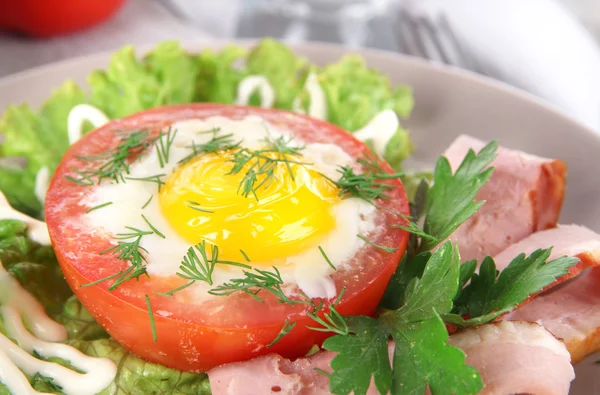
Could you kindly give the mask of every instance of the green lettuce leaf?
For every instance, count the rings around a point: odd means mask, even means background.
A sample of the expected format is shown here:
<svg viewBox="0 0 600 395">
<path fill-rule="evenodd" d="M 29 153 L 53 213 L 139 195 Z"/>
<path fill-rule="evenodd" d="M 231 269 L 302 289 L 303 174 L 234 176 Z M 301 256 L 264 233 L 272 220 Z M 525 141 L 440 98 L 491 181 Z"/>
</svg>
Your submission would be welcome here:
<svg viewBox="0 0 600 395">
<path fill-rule="evenodd" d="M 231 45 L 226 47 L 220 52 L 216 52 L 209 48 L 203 51 L 195 58 L 198 70 L 195 86 L 195 101 L 204 102 L 211 102 L 227 104 L 231 104 L 235 102 L 238 83 L 248 74 L 241 68 L 236 66 L 236 62 L 244 58 L 247 54 L 247 49 L 240 47 Z"/>
<path fill-rule="evenodd" d="M 198 66 L 191 55 L 187 54 L 176 42 L 165 42 L 158 45 L 156 49 L 140 60 L 136 56 L 133 46 L 127 46 L 118 51 L 112 58 L 106 71 L 97 70 L 91 73 L 87 80 L 92 90 L 91 99 L 92 104 L 104 111 L 110 119 L 123 117 L 150 108 L 171 104 L 189 103 L 193 101 L 195 93 L 195 83 L 198 71 Z"/>
<path fill-rule="evenodd" d="M 67 133 L 67 117 L 71 108 L 86 101 L 84 93 L 71 81 L 67 81 L 55 91 L 49 100 L 36 113 L 26 105 L 9 106 L 0 120 L 0 132 L 4 140 L 0 147 L 0 157 L 4 158 L 0 163 L 0 188 L 14 207 L 29 214 L 38 215 L 42 206 L 34 194 L 35 175 L 42 167 L 48 167 L 52 173 L 69 145 Z"/>
<path fill-rule="evenodd" d="M 378 113 L 383 110 L 390 109 L 396 112 L 400 117 L 404 118 L 408 116 L 412 110 L 414 103 L 411 87 L 405 86 L 392 87 L 389 80 L 386 76 L 367 66 L 363 58 L 358 55 L 347 55 L 338 62 L 327 66 L 318 75 L 319 82 L 327 95 L 328 105 L 328 120 L 352 132 L 356 131 L 364 126 Z M 400 127 L 386 148 L 385 159 L 397 169 L 400 163 L 411 153 L 413 148 L 406 130 Z"/>
<path fill-rule="evenodd" d="M 303 87 L 309 71 L 315 72 L 326 94 L 328 103 L 328 120 L 352 132 L 361 128 L 379 112 L 386 109 L 392 109 L 403 118 L 409 114 L 413 105 L 412 90 L 407 86 L 392 87 L 387 77 L 367 66 L 359 55 L 350 55 L 324 68 L 309 64 L 306 59 L 296 55 L 289 47 L 272 39 L 265 39 L 250 50 L 236 46 L 229 46 L 217 52 L 207 48 L 198 54 L 189 54 L 175 41 L 161 43 L 144 57 L 138 58 L 132 46 L 125 46 L 113 55 L 106 69 L 93 71 L 87 79 L 91 93 L 86 93 L 72 82 L 67 82 L 57 90 L 38 112 L 25 105 L 12 106 L 7 109 L 0 120 L 0 133 L 4 139 L 0 147 L 0 189 L 15 208 L 40 218 L 42 205 L 34 195 L 35 176 L 41 168 L 48 167 L 52 173 L 68 147 L 67 128 L 68 113 L 76 104 L 91 103 L 113 119 L 158 106 L 196 102 L 213 102 L 231 104 L 235 102 L 239 82 L 248 75 L 264 75 L 274 87 L 276 94 L 275 107 L 290 110 L 297 98 L 304 107 L 309 103 Z M 387 145 L 384 157 L 396 169 L 413 150 L 408 132 L 401 127 Z M 250 99 L 251 106 L 261 104 L 256 92 Z"/>
<path fill-rule="evenodd" d="M 73 294 L 63 276 L 51 247 L 39 245 L 28 238 L 25 223 L 13 220 L 0 220 L 0 259 L 7 271 L 17 279 L 44 307 L 49 315 L 66 328 L 68 335 L 67 343 L 88 355 L 113 359 L 119 368 L 115 381 L 99 395 L 135 395 L 139 394 L 174 395 L 210 394 L 210 385 L 207 375 L 179 371 L 144 361 L 127 351 L 108 335 Z M 62 394 L 61 390 L 48 378 L 37 374 L 29 377 L 32 387 L 38 391 L 56 394 Z M 0 383 L 0 395 L 11 395 L 5 386 Z M 0 332 L 5 334 L 3 319 L 0 316 Z M 67 362 L 54 358 L 49 360 L 67 366 Z"/>
<path fill-rule="evenodd" d="M 276 91 L 275 107 L 285 109 L 292 110 L 294 100 L 298 95 L 303 87 L 308 64 L 307 60 L 294 54 L 292 50 L 284 44 L 272 39 L 264 39 L 248 53 L 247 64 L 248 73 L 252 75 L 264 75 L 269 81 Z M 256 96 L 250 104 L 255 105 L 259 105 L 260 101 Z"/>
<path fill-rule="evenodd" d="M 178 371 L 164 366 L 144 361 L 126 350 L 112 339 L 101 339 L 92 341 L 74 341 L 69 343 L 86 354 L 96 357 L 108 358 L 114 361 L 119 368 L 115 381 L 107 388 L 99 393 L 99 395 L 145 395 L 149 394 L 160 395 L 207 395 L 211 393 L 207 374 L 199 374 Z"/>
</svg>

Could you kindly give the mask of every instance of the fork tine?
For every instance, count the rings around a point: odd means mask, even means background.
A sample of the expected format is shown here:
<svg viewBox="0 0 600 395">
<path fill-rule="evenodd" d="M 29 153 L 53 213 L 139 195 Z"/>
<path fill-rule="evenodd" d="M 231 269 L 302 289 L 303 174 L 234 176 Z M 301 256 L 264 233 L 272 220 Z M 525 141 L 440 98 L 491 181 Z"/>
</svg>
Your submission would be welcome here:
<svg viewBox="0 0 600 395">
<path fill-rule="evenodd" d="M 398 14 L 397 22 L 394 27 L 399 43 L 403 52 L 408 54 L 420 57 L 425 57 L 424 53 L 420 52 L 415 43 L 415 35 L 412 31 L 408 21 L 409 17 L 405 10 L 401 10 Z"/>
<path fill-rule="evenodd" d="M 446 64 L 452 65 L 456 63 L 456 59 L 451 59 L 453 58 L 449 53 L 449 49 L 448 45 L 444 45 L 442 37 L 440 37 L 439 31 L 434 25 L 430 18 L 424 17 L 426 16 L 422 16 L 417 19 L 422 27 L 422 30 L 426 31 L 432 45 L 436 51 L 439 56 L 439 60 Z"/>
<path fill-rule="evenodd" d="M 438 25 L 448 39 L 449 44 L 453 46 L 463 68 L 485 75 L 487 75 L 482 68 L 478 66 L 478 63 L 470 56 L 468 51 L 464 47 L 461 42 L 456 35 L 450 24 L 449 20 L 445 14 L 441 14 L 438 18 Z"/>
<path fill-rule="evenodd" d="M 425 59 L 436 60 L 436 56 L 432 56 L 432 52 L 428 48 L 424 39 L 427 36 L 422 33 L 419 21 L 413 16 L 407 13 L 406 23 L 408 27 L 413 33 L 413 38 L 415 46 Z"/>
</svg>

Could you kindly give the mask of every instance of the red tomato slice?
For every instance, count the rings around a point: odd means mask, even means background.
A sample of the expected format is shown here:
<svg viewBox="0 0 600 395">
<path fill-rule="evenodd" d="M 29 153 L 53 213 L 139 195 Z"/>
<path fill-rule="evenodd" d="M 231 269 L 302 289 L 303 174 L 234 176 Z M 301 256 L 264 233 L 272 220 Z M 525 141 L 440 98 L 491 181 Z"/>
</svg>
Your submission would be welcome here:
<svg viewBox="0 0 600 395">
<path fill-rule="evenodd" d="M 128 268 L 129 264 L 110 254 L 98 255 L 110 245 L 109 240 L 88 228 L 79 220 L 89 208 L 80 202 L 96 187 L 76 185 L 64 178 L 84 164 L 78 157 L 106 151 L 116 144 L 115 131 L 161 128 L 177 121 L 193 118 L 202 119 L 217 115 L 238 119 L 251 115 L 259 115 L 279 128 L 293 131 L 306 142 L 335 143 L 356 158 L 370 152 L 367 146 L 339 127 L 305 116 L 279 110 L 211 104 L 192 104 L 154 109 L 112 122 L 92 132 L 71 147 L 64 157 L 53 178 L 46 200 L 46 217 L 53 245 L 65 276 L 77 296 L 109 334 L 131 352 L 147 360 L 181 370 L 206 371 L 215 366 L 229 362 L 246 360 L 261 355 L 275 352 L 290 358 L 302 356 L 315 344 L 319 344 L 331 334 L 309 330 L 307 326 L 320 326 L 305 315 L 305 306 L 283 304 L 264 291 L 263 304 L 247 295 L 239 293 L 199 303 L 176 296 L 161 296 L 154 293 L 167 291 L 182 283 L 177 276 L 167 278 L 152 276 L 129 281 L 112 291 L 107 290 L 112 280 L 85 287 L 81 287 Z M 376 222 L 381 225 L 368 238 L 376 244 L 398 248 L 394 253 L 387 252 L 366 243 L 348 263 L 349 269 L 336 271 L 332 276 L 338 291 L 345 287 L 346 291 L 337 309 L 342 315 L 372 315 L 406 247 L 408 236 L 405 231 L 387 226 L 400 223 L 396 213 L 408 215 L 408 201 L 401 181 L 389 181 L 397 187 L 388 192 L 392 199 L 379 201 L 379 206 L 388 210 L 379 210 Z M 287 318 L 297 323 L 293 330 L 270 348 L 265 347 L 278 335 Z M 146 303 L 146 294 L 151 299 L 158 341 L 153 341 Z M 380 166 L 389 173 L 393 170 L 383 161 Z"/>
</svg>

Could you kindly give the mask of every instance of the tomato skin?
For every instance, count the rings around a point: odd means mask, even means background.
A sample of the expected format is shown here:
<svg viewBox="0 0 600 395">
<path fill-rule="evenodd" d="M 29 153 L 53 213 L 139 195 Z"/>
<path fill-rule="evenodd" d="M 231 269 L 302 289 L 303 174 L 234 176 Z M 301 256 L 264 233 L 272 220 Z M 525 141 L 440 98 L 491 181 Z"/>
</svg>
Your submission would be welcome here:
<svg viewBox="0 0 600 395">
<path fill-rule="evenodd" d="M 45 38 L 68 33 L 83 29 L 107 19 L 119 9 L 124 0 L 0 0 L 0 28 L 17 31 L 40 38 Z"/>
<path fill-rule="evenodd" d="M 305 141 L 319 141 L 336 143 L 352 155 L 358 156 L 368 152 L 368 148 L 349 134 L 336 126 L 307 117 L 279 110 L 211 104 L 192 104 L 154 109 L 113 122 L 89 134 L 70 148 L 53 177 L 46 201 L 46 217 L 53 245 L 65 277 L 77 296 L 96 319 L 115 339 L 131 352 L 147 360 L 181 370 L 204 371 L 221 364 L 248 359 L 273 352 L 292 358 L 302 356 L 315 344 L 319 344 L 331 334 L 311 330 L 305 327 L 316 325 L 304 313 L 304 307 L 283 305 L 268 294 L 262 304 L 245 295 L 235 295 L 219 298 L 218 302 L 192 304 L 180 299 L 154 294 L 175 288 L 173 278 L 141 277 L 139 281 L 131 280 L 113 291 L 108 291 L 109 281 L 91 286 L 82 286 L 127 268 L 127 264 L 109 254 L 97 255 L 109 245 L 107 240 L 91 236 L 79 227 L 68 222 L 69 217 L 76 220 L 89 208 L 77 203 L 94 187 L 79 186 L 65 180 L 65 176 L 80 162 L 75 156 L 104 151 L 111 146 L 113 131 L 117 129 L 138 129 L 143 126 L 163 127 L 177 120 L 221 115 L 238 119 L 248 115 L 257 115 L 296 132 Z M 344 315 L 372 315 L 406 247 L 408 235 L 405 231 L 386 227 L 372 241 L 399 249 L 393 253 L 387 253 L 367 244 L 352 259 L 361 271 L 336 272 L 332 276 L 338 289 L 346 285 L 347 290 L 338 306 L 338 311 Z M 398 186 L 390 192 L 392 199 L 380 203 L 396 212 L 408 215 L 408 204 L 405 192 L 399 181 L 391 181 Z M 271 348 L 266 347 L 279 333 L 287 317 L 296 323 L 295 328 Z M 145 298 L 146 294 L 150 298 L 157 332 L 157 343 L 153 341 Z M 397 216 L 387 213 L 381 215 L 381 221 L 399 223 Z M 381 163 L 382 168 L 389 172 L 393 171 L 388 165 Z"/>
</svg>

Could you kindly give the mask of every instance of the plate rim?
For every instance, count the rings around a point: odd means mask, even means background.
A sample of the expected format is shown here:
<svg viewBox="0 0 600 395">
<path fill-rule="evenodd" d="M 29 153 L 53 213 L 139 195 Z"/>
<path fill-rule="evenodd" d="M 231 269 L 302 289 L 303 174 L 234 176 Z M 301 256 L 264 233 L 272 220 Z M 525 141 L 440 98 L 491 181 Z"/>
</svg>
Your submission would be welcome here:
<svg viewBox="0 0 600 395">
<path fill-rule="evenodd" d="M 502 81 L 478 74 L 471 71 L 437 61 L 429 60 L 397 52 L 382 49 L 362 47 L 358 48 L 341 44 L 318 41 L 308 41 L 299 43 L 279 40 L 292 48 L 295 52 L 299 50 L 303 52 L 314 50 L 343 50 L 345 54 L 352 53 L 362 56 L 369 64 L 369 59 L 377 58 L 385 62 L 398 62 L 410 64 L 416 67 L 462 79 L 471 83 L 482 85 L 490 89 L 500 91 L 518 100 L 523 100 L 543 111 L 562 118 L 568 122 L 581 133 L 588 134 L 600 142 L 600 133 L 564 112 L 556 105 L 545 99 Z M 0 77 L 0 96 L 5 86 L 21 83 L 32 77 L 60 68 L 71 68 L 91 59 L 94 64 L 110 58 L 115 52 L 128 45 L 122 45 L 111 50 L 101 51 L 60 60 L 37 66 Z M 203 48 L 212 47 L 222 48 L 228 45 L 237 45 L 245 47 L 249 47 L 259 42 L 263 38 L 235 39 L 213 39 L 208 38 L 193 40 L 168 40 L 156 41 L 134 46 L 136 56 L 140 56 L 156 47 L 159 43 L 171 41 L 179 43 L 181 47 L 189 51 L 197 51 Z M 11 103 L 8 105 L 18 105 L 22 103 Z M 65 80 L 69 80 L 68 75 Z M 0 109 L 3 113 L 5 109 Z"/>
</svg>

